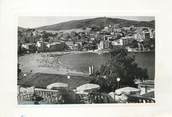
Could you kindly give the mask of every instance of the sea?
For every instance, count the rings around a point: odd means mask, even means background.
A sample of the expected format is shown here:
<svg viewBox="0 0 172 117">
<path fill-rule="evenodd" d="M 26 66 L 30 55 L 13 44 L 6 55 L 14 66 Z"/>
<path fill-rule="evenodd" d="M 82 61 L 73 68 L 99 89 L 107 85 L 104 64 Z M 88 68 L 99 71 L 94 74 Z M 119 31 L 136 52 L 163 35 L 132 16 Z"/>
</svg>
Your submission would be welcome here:
<svg viewBox="0 0 172 117">
<path fill-rule="evenodd" d="M 92 66 L 93 64 L 95 71 L 96 69 L 98 70 L 101 66 L 102 65 L 107 63 L 110 59 L 110 55 L 106 53 L 102 54 L 92 53 L 82 53 L 78 54 L 67 54 L 60 57 L 60 61 L 62 65 L 68 69 L 78 72 L 89 73 L 89 66 Z M 155 53 L 153 52 L 143 52 L 141 53 L 129 53 L 130 56 L 135 55 L 135 60 L 139 67 L 146 68 L 148 72 L 149 79 L 153 80 L 155 76 Z"/>
</svg>

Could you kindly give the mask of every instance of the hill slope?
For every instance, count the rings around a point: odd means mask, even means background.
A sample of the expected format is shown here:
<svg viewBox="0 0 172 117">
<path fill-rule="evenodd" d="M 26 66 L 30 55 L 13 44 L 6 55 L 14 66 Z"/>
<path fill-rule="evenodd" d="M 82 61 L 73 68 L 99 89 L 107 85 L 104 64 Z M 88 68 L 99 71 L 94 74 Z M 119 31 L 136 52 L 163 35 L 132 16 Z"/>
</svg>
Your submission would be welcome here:
<svg viewBox="0 0 172 117">
<path fill-rule="evenodd" d="M 21 32 L 26 30 L 27 29 L 19 26 L 18 27 L 18 31 L 22 31 Z"/>
<path fill-rule="evenodd" d="M 128 20 L 116 18 L 108 18 L 104 17 L 100 17 L 98 18 L 87 19 L 81 20 L 76 20 L 60 23 L 52 25 L 50 25 L 39 27 L 36 29 L 45 30 L 55 30 L 53 31 L 64 30 L 77 29 L 81 28 L 90 27 L 94 25 L 94 26 L 98 26 L 102 28 L 103 27 L 106 25 L 113 24 L 120 24 L 122 26 L 129 26 L 133 25 L 139 27 L 143 26 L 150 27 L 155 27 L 155 21 L 140 21 Z"/>
</svg>

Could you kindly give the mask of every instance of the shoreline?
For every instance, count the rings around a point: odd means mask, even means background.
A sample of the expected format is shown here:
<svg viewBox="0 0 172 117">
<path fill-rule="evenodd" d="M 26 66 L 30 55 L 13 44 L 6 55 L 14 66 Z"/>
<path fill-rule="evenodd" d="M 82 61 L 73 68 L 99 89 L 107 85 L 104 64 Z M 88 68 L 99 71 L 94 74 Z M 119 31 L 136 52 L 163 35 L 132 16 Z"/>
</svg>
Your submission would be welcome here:
<svg viewBox="0 0 172 117">
<path fill-rule="evenodd" d="M 17 56 L 20 57 L 28 55 L 36 54 L 40 54 L 44 55 L 45 53 L 45 55 L 49 54 L 47 55 L 54 54 L 60 56 L 68 54 L 75 54 L 90 53 L 94 53 L 99 54 L 108 53 L 111 51 L 109 49 L 105 49 L 101 50 L 97 49 L 96 50 L 92 50 L 82 51 L 61 51 L 51 52 L 47 52 L 33 53 L 21 55 Z M 153 53 L 156 51 L 128 51 L 128 53 Z"/>
<path fill-rule="evenodd" d="M 76 69 L 71 69 L 70 66 L 63 64 L 61 60 L 61 57 L 63 57 L 63 55 L 77 54 L 90 53 L 94 53 L 99 55 L 97 51 L 68 51 L 66 52 L 53 52 L 39 53 L 25 54 L 24 56 L 20 56 L 18 59 L 18 63 L 20 64 L 20 68 L 22 69 L 22 72 L 27 74 L 32 73 L 42 73 L 57 74 L 61 74 L 65 75 L 72 74 L 88 76 L 90 74 L 87 71 L 83 72 L 79 70 L 78 72 Z M 144 52 L 129 52 L 129 54 L 131 53 L 135 54 L 144 53 Z M 141 64 L 141 66 L 145 68 L 145 65 Z M 147 53 L 155 53 L 153 52 L 145 52 Z M 107 53 L 107 50 L 106 51 Z"/>
<path fill-rule="evenodd" d="M 73 70 L 69 69 L 61 63 L 60 58 L 62 56 L 68 54 L 72 54 L 89 53 L 87 52 L 78 52 L 74 51 L 76 52 L 58 52 L 48 53 L 39 53 L 25 54 L 24 56 L 20 56 L 18 59 L 18 63 L 20 64 L 20 67 L 23 73 L 29 74 L 32 73 L 40 73 L 57 74 L 67 75 L 69 74 L 86 76 L 90 75 L 88 73 L 80 72 Z M 56 62 L 56 64 L 53 63 Z"/>
</svg>

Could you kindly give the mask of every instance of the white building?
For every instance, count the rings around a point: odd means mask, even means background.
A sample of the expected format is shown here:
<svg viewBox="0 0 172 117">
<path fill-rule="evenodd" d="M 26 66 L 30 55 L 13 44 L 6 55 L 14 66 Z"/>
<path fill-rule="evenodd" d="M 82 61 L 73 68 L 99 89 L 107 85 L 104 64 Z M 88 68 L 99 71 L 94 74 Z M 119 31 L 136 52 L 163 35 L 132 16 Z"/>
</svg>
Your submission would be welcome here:
<svg viewBox="0 0 172 117">
<path fill-rule="evenodd" d="M 138 33 L 134 34 L 134 39 L 138 41 L 139 42 L 143 42 L 144 40 L 144 36 L 142 34 Z"/>
<path fill-rule="evenodd" d="M 98 49 L 100 50 L 104 49 L 104 41 L 100 41 L 100 43 L 98 45 Z"/>
<path fill-rule="evenodd" d="M 123 39 L 120 39 L 112 41 L 112 45 L 115 46 L 123 46 Z"/>
<path fill-rule="evenodd" d="M 103 40 L 105 41 L 100 41 L 100 43 L 98 45 L 98 49 L 100 50 L 104 49 L 108 49 L 110 45 L 109 46 L 109 41 L 107 40 Z"/>
<path fill-rule="evenodd" d="M 36 45 L 37 47 L 41 47 L 41 42 L 39 41 L 37 41 Z"/>
</svg>

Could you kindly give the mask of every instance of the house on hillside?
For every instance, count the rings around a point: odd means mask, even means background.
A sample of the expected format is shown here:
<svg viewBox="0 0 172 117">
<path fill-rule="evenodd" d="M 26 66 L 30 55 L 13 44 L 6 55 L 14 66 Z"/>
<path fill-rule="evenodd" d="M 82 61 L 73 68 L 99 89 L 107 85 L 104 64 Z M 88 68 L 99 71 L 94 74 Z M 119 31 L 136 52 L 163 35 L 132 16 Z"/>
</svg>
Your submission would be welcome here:
<svg viewBox="0 0 172 117">
<path fill-rule="evenodd" d="M 110 45 L 110 42 L 107 40 L 103 40 L 99 42 L 101 43 L 98 44 L 98 49 L 100 50 L 105 49 L 109 49 Z"/>
<path fill-rule="evenodd" d="M 128 46 L 128 45 L 132 44 L 133 40 L 134 40 L 133 36 L 128 36 L 120 38 L 122 39 L 123 43 L 124 46 Z"/>
<path fill-rule="evenodd" d="M 111 42 L 112 46 L 123 46 L 123 39 L 116 39 L 118 40 L 114 40 Z"/>
<path fill-rule="evenodd" d="M 156 30 L 152 29 L 150 31 L 150 38 L 152 38 L 150 39 L 155 38 L 155 31 Z"/>
<path fill-rule="evenodd" d="M 134 35 L 135 40 L 136 40 L 140 42 L 142 42 L 146 39 L 156 38 L 155 37 L 155 33 L 154 29 L 147 27 L 137 27 Z"/>
<path fill-rule="evenodd" d="M 137 33 L 135 34 L 134 35 L 134 39 L 138 41 L 139 42 L 143 42 L 144 41 L 144 37 L 142 33 Z"/>
<path fill-rule="evenodd" d="M 80 51 L 81 49 L 81 47 L 80 43 L 75 43 L 73 47 L 73 50 L 76 51 Z"/>
<path fill-rule="evenodd" d="M 71 51 L 72 50 L 74 49 L 74 42 L 72 41 L 65 41 L 65 43 Z"/>
<path fill-rule="evenodd" d="M 47 46 L 47 51 L 51 52 L 58 51 L 65 51 L 67 49 L 67 45 L 63 42 L 52 42 L 54 43 L 49 43 L 45 46 Z"/>
<path fill-rule="evenodd" d="M 47 48 L 48 42 L 38 41 L 37 41 L 36 45 L 38 53 L 39 52 L 46 52 L 48 47 Z"/>
<path fill-rule="evenodd" d="M 28 53 L 31 53 L 36 52 L 36 47 L 35 43 L 25 43 L 21 45 L 21 48 L 26 49 L 24 50 Z"/>
</svg>

